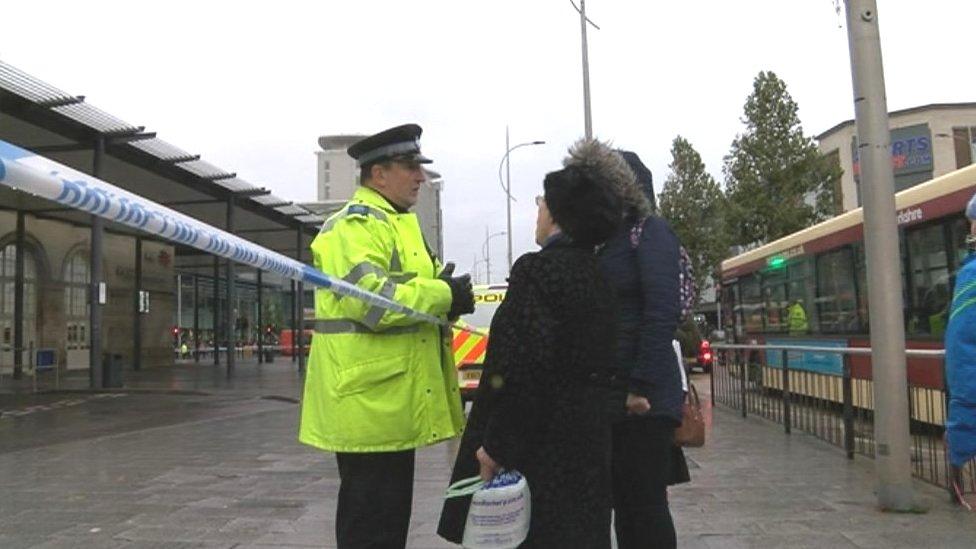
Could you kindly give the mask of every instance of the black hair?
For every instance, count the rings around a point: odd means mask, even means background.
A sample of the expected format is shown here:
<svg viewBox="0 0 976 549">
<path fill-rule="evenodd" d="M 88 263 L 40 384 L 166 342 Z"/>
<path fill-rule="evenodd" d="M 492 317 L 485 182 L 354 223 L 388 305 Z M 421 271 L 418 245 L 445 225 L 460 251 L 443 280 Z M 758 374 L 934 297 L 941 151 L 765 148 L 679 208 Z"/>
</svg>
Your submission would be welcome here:
<svg viewBox="0 0 976 549">
<path fill-rule="evenodd" d="M 617 231 L 621 223 L 623 204 L 611 183 L 603 178 L 597 177 L 594 171 L 584 166 L 571 165 L 565 168 L 547 174 L 544 179 L 545 201 L 553 219 L 572 240 L 582 246 L 595 246 L 603 243 Z"/>
</svg>

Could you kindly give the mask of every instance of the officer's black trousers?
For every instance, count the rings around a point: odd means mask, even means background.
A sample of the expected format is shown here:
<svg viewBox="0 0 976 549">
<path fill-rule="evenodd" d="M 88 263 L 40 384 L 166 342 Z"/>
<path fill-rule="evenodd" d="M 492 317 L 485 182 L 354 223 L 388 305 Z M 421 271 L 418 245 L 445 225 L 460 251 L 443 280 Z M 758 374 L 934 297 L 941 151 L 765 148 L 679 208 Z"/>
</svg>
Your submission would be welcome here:
<svg viewBox="0 0 976 549">
<path fill-rule="evenodd" d="M 336 455 L 339 470 L 340 482 L 336 516 L 336 536 L 338 549 L 402 549 L 406 547 L 411 511 L 414 474 L 415 450 L 377 453 L 340 453 Z"/>
</svg>

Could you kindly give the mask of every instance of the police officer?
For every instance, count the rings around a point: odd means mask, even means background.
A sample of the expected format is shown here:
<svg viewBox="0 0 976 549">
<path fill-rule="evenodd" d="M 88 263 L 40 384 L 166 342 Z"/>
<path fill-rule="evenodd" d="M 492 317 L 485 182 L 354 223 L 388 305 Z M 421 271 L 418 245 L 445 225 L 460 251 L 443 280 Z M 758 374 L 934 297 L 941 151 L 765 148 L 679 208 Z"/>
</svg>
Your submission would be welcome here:
<svg viewBox="0 0 976 549">
<path fill-rule="evenodd" d="M 415 449 L 460 435 L 464 421 L 448 330 L 319 288 L 315 296 L 316 321 L 304 390 L 299 439 L 305 444 L 336 453 L 340 480 L 336 517 L 336 533 L 338 548 L 405 548 L 411 511 Z M 348 148 L 348 154 L 360 163 L 361 184 L 350 201 L 326 222 L 311 246 L 315 266 L 325 273 L 394 300 L 414 310 L 448 319 L 474 311 L 470 276 L 452 277 L 453 265 L 443 268 L 424 240 L 416 214 L 409 213 L 426 178 L 423 165 L 432 162 L 421 154 L 419 143 L 422 128 L 408 123 L 362 139 Z"/>
<path fill-rule="evenodd" d="M 976 456 L 976 193 L 966 207 L 966 215 L 970 222 L 970 233 L 966 240 L 968 252 L 956 276 L 954 295 L 950 308 L 948 325 L 945 334 L 945 367 L 950 398 L 946 433 L 951 481 L 950 489 L 955 500 L 969 510 L 973 510 L 973 503 L 963 494 L 962 467 Z"/>
<path fill-rule="evenodd" d="M 788 308 L 788 322 L 789 334 L 793 336 L 798 336 L 807 334 L 808 328 L 808 322 L 802 299 L 796 298 Z"/>
</svg>

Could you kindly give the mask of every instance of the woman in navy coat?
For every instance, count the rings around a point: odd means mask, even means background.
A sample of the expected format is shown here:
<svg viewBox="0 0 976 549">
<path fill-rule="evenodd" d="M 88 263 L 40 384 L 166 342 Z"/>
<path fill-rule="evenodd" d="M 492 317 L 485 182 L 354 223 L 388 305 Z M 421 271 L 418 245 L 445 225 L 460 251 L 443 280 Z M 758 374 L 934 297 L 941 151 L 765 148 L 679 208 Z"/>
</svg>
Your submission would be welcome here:
<svg viewBox="0 0 976 549">
<path fill-rule="evenodd" d="M 676 535 L 667 500 L 667 486 L 673 482 L 673 474 L 683 456 L 673 445 L 674 430 L 682 421 L 683 393 L 678 362 L 672 344 L 680 317 L 679 276 L 679 241 L 667 223 L 653 214 L 647 194 L 639 186 L 635 173 L 646 173 L 646 184 L 650 186 L 649 173 L 633 153 L 596 155 L 585 144 L 571 152 L 570 165 L 599 163 L 603 172 L 618 172 L 611 180 L 616 182 L 624 204 L 623 228 L 600 249 L 599 258 L 602 270 L 616 296 L 618 336 L 615 355 L 607 360 L 611 385 L 616 387 L 610 402 L 611 462 L 614 525 L 619 549 L 667 548 L 676 546 Z"/>
</svg>

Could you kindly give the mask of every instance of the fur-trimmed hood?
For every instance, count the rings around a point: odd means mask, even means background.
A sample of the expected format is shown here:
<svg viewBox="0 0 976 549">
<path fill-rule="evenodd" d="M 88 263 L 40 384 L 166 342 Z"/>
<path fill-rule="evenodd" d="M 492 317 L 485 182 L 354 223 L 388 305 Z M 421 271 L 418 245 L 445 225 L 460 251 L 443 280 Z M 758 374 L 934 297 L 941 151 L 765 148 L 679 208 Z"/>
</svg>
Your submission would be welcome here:
<svg viewBox="0 0 976 549">
<path fill-rule="evenodd" d="M 652 205 L 638 186 L 634 173 L 621 155 L 607 144 L 595 139 L 584 139 L 578 141 L 569 148 L 567 157 L 563 161 L 564 166 L 582 166 L 603 177 L 610 183 L 620 196 L 624 206 L 625 218 L 640 219 L 652 214 Z"/>
</svg>

